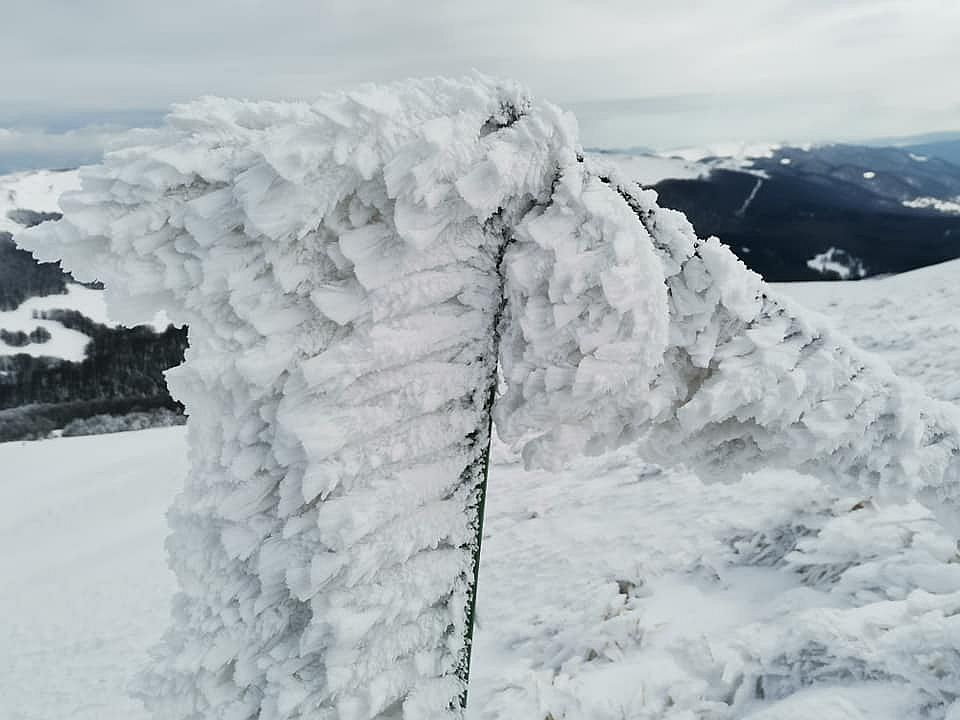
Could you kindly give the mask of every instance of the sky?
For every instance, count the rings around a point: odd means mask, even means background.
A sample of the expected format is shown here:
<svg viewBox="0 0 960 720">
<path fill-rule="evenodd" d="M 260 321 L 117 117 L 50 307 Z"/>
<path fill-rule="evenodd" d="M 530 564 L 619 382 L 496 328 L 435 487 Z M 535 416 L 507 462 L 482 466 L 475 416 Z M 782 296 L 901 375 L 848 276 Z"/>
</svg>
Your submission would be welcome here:
<svg viewBox="0 0 960 720">
<path fill-rule="evenodd" d="M 730 141 L 794 141 L 851 140 L 960 129 L 960 2 L 954 0 L 437 0 L 5 0 L 0 3 L 0 43 L 5 71 L 0 76 L 0 163 L 74 161 L 94 157 L 117 128 L 158 123 L 169 104 L 208 94 L 274 99 L 308 99 L 333 89 L 423 75 L 459 75 L 474 70 L 519 80 L 534 92 L 576 112 L 586 147 L 649 147 L 664 149 Z"/>
</svg>

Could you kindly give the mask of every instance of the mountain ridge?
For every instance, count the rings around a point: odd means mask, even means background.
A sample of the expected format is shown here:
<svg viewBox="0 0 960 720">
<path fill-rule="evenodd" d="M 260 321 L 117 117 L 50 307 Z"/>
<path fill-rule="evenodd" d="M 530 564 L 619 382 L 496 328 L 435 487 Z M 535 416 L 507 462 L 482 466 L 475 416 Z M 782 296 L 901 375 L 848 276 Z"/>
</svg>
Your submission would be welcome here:
<svg viewBox="0 0 960 720">
<path fill-rule="evenodd" d="M 613 163 L 634 174 L 643 185 L 657 191 L 663 205 L 682 211 L 703 235 L 715 235 L 731 247 L 746 264 L 772 282 L 847 279 L 902 272 L 960 257 L 960 166 L 902 148 L 834 144 L 820 146 L 756 145 L 740 154 L 719 156 L 692 149 L 675 156 L 599 154 L 599 162 Z M 841 266 L 831 259 L 843 258 Z"/>
</svg>

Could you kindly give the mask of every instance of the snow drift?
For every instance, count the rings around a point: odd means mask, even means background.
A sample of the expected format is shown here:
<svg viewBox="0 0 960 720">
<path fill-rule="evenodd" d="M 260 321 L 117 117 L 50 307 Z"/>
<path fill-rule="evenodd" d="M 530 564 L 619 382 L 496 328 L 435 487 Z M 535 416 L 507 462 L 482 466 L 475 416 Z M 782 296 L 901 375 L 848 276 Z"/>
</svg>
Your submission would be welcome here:
<svg viewBox="0 0 960 720">
<path fill-rule="evenodd" d="M 599 175 L 581 158 L 573 118 L 515 87 L 478 77 L 462 81 L 424 80 L 331 95 L 311 104 L 254 103 L 211 99 L 176 108 L 165 128 L 82 172 L 82 190 L 61 199 L 66 217 L 17 237 L 41 259 L 61 258 L 78 279 L 105 281 L 115 315 L 160 310 L 191 327 L 187 363 L 168 374 L 172 393 L 188 407 L 192 470 L 171 515 L 170 554 L 181 587 L 171 628 L 140 691 L 149 707 L 164 718 L 459 718 L 465 692 L 492 403 L 499 359 L 507 388 L 493 410 L 501 436 L 521 451 L 529 467 L 555 467 L 580 453 L 597 454 L 634 441 L 660 463 L 688 462 L 715 478 L 770 465 L 801 469 L 878 500 L 918 498 L 948 517 L 957 492 L 958 418 L 955 409 L 923 398 L 816 318 L 777 298 L 716 239 L 699 240 L 681 214 L 658 208 L 654 194 L 617 175 Z"/>
</svg>

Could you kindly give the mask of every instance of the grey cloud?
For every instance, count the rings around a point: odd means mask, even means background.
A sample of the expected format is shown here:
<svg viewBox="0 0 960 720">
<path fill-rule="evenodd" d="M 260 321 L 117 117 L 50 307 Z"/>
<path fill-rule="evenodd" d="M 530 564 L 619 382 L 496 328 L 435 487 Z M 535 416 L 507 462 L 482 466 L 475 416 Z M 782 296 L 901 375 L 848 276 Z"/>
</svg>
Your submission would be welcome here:
<svg viewBox="0 0 960 720">
<path fill-rule="evenodd" d="M 767 138 L 802 132 L 813 139 L 861 133 L 895 134 L 957 126 L 955 68 L 960 67 L 960 3 L 941 0 L 672 0 L 486 0 L 477 3 L 446 0 L 167 0 L 161 3 L 130 0 L 33 0 L 4 7 L 0 36 L 6 63 L 0 110 L 15 108 L 48 113 L 163 107 L 204 93 L 272 98 L 309 98 L 338 87 L 429 74 L 462 74 L 474 68 L 490 74 L 515 77 L 538 93 L 578 111 L 588 144 L 647 144 L 655 136 L 659 145 L 738 138 L 746 132 Z"/>
<path fill-rule="evenodd" d="M 60 132 L 51 132 L 41 129 L 18 129 L 0 128 L 0 174 L 35 168 L 70 168 L 99 161 L 104 150 L 126 131 L 115 126 L 92 126 Z"/>
</svg>

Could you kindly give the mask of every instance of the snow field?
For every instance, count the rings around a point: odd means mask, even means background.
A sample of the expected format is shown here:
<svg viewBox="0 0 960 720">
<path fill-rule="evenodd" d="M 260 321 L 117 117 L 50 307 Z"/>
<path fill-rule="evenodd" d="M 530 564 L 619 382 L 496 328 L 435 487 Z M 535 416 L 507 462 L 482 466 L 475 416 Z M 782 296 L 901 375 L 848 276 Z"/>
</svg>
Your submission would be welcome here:
<svg viewBox="0 0 960 720">
<path fill-rule="evenodd" d="M 78 171 L 56 171 L 40 170 L 0 176 L 0 232 L 7 232 L 14 235 L 23 227 L 8 216 L 10 212 L 21 209 L 37 212 L 59 212 L 58 199 L 63 192 L 79 190 L 80 186 Z"/>
<path fill-rule="evenodd" d="M 899 275 L 846 283 L 827 282 L 778 284 L 775 288 L 806 306 L 823 312 L 839 330 L 855 340 L 856 344 L 887 361 L 898 375 L 916 381 L 929 396 L 957 403 L 960 399 L 960 325 L 957 321 L 957 279 L 960 275 L 960 261 L 951 261 Z"/>
</svg>

